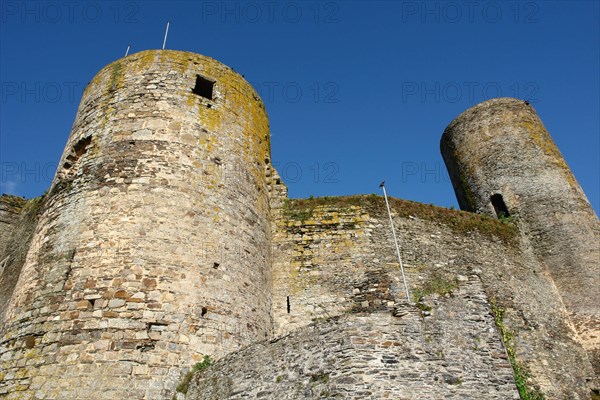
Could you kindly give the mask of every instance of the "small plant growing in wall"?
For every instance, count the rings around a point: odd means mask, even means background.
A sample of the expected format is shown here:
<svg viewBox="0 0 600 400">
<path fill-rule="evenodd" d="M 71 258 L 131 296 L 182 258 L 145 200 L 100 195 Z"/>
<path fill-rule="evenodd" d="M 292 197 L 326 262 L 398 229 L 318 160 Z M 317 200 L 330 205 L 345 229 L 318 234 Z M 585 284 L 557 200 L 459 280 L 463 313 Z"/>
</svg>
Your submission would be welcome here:
<svg viewBox="0 0 600 400">
<path fill-rule="evenodd" d="M 526 368 L 516 360 L 516 353 L 513 341 L 515 334 L 504 324 L 504 317 L 505 309 L 497 304 L 495 301 L 491 301 L 491 307 L 495 322 L 501 333 L 514 374 L 515 381 L 521 400 L 545 400 L 544 395 L 538 391 L 527 386 L 527 381 L 530 375 Z"/>
<path fill-rule="evenodd" d="M 453 289 L 457 288 L 457 283 L 456 278 L 448 278 L 438 273 L 434 273 L 430 278 L 422 287 L 413 288 L 412 293 L 413 301 L 416 303 L 420 303 L 421 298 L 425 296 L 433 294 L 437 294 L 442 297 L 451 294 Z"/>
<path fill-rule="evenodd" d="M 303 223 L 312 217 L 314 210 L 314 206 L 307 207 L 296 207 L 288 198 L 284 202 L 283 211 L 283 215 L 287 218 L 293 220 L 299 221 Z"/>
<path fill-rule="evenodd" d="M 213 361 L 208 355 L 205 355 L 202 361 L 195 364 L 191 369 L 191 370 L 186 373 L 181 383 L 177 386 L 176 391 L 180 393 L 186 394 L 188 391 L 190 383 L 194 373 L 201 371 L 212 365 Z"/>
<path fill-rule="evenodd" d="M 500 212 L 498 216 L 499 221 L 503 223 L 508 224 L 514 223 L 513 218 L 512 216 L 508 215 L 503 212 Z"/>
</svg>

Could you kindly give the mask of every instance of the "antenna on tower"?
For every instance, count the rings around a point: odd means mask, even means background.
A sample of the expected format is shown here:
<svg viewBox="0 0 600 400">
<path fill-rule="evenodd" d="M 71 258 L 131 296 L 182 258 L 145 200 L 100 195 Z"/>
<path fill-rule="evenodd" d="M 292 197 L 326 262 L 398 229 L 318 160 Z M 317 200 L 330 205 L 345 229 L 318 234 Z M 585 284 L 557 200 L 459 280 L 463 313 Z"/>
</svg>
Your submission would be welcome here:
<svg viewBox="0 0 600 400">
<path fill-rule="evenodd" d="M 128 45 L 126 50 L 125 57 L 128 56 L 128 55 L 131 45 Z"/>
<path fill-rule="evenodd" d="M 166 30 L 163 43 L 162 50 L 166 49 L 165 48 L 167 37 L 170 23 L 171 22 L 167 21 Z"/>
</svg>

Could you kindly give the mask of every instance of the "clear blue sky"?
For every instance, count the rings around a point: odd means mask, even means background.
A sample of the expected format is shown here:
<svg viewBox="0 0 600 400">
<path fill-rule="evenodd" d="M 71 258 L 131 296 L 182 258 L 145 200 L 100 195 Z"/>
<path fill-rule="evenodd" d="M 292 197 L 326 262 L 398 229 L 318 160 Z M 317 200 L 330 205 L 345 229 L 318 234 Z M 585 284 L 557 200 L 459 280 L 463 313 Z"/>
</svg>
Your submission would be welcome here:
<svg viewBox="0 0 600 400">
<path fill-rule="evenodd" d="M 378 183 L 385 178 L 390 195 L 443 206 L 456 206 L 456 200 L 439 151 L 439 138 L 450 121 L 467 108 L 490 97 L 511 96 L 529 100 L 539 113 L 596 210 L 600 212 L 599 41 L 599 2 L 593 1 L 520 2 L 488 1 L 455 2 L 391 1 L 259 1 L 255 2 L 189 1 L 1 1 L 0 191 L 31 197 L 41 194 L 49 185 L 72 124 L 83 88 L 103 66 L 123 56 L 129 43 L 133 52 L 161 47 L 166 21 L 171 21 L 167 48 L 201 53 L 217 59 L 244 75 L 262 95 L 271 121 L 273 160 L 288 184 L 291 197 L 378 193 Z"/>
</svg>

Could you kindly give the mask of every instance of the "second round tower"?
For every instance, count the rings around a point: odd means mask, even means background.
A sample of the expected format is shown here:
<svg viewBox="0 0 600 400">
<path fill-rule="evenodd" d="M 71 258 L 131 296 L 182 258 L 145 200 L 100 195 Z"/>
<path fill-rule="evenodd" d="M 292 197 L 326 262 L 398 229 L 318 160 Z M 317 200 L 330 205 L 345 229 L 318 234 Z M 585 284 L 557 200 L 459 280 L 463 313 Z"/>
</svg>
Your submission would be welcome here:
<svg viewBox="0 0 600 400">
<path fill-rule="evenodd" d="M 600 273 L 600 225 L 594 210 L 547 130 L 531 105 L 524 101 L 512 98 L 499 98 L 486 101 L 471 108 L 459 115 L 446 129 L 441 140 L 441 151 L 447 166 L 461 209 L 501 218 L 513 218 L 531 247 L 547 267 L 558 289 L 580 341 L 587 350 L 598 373 L 600 373 L 600 322 L 598 280 Z"/>
</svg>

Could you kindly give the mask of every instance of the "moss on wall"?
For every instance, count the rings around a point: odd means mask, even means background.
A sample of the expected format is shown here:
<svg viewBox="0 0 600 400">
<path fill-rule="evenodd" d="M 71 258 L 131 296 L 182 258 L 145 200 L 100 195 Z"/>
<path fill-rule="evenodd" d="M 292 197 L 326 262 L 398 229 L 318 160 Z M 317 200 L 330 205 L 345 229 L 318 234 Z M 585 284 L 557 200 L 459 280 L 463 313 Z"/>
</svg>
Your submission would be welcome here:
<svg viewBox="0 0 600 400">
<path fill-rule="evenodd" d="M 516 244 L 517 236 L 517 228 L 514 224 L 505 222 L 483 215 L 461 211 L 394 198 L 389 198 L 390 206 L 395 214 L 402 218 L 414 217 L 442 224 L 448 226 L 454 231 L 460 234 L 476 231 L 489 237 L 495 237 L 506 243 Z M 307 221 L 316 208 L 328 206 L 342 208 L 353 206 L 359 206 L 364 208 L 368 211 L 373 211 L 377 213 L 386 212 L 384 197 L 373 194 L 371 195 L 343 196 L 339 197 L 323 197 L 307 199 L 289 199 L 284 206 L 284 216 L 292 220 Z"/>
</svg>

